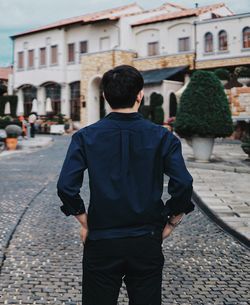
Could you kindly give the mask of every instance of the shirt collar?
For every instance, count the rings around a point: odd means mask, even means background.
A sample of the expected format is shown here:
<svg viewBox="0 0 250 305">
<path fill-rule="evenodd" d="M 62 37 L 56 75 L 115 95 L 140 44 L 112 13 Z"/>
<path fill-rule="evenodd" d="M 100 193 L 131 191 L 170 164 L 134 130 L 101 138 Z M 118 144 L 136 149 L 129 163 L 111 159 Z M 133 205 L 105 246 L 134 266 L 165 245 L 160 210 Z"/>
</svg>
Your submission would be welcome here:
<svg viewBox="0 0 250 305">
<path fill-rule="evenodd" d="M 143 115 L 139 112 L 132 112 L 130 113 L 118 112 L 113 111 L 111 112 L 107 115 L 106 114 L 105 118 L 117 120 L 130 120 L 139 119 L 143 118 Z"/>
</svg>

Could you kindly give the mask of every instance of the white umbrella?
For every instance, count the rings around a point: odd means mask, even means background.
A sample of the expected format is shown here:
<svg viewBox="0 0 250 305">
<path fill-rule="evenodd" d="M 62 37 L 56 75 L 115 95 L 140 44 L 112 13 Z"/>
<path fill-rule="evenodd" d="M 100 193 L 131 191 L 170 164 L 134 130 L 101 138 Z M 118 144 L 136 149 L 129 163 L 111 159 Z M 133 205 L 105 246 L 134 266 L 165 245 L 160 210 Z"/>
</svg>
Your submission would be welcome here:
<svg viewBox="0 0 250 305">
<path fill-rule="evenodd" d="M 17 116 L 23 115 L 24 113 L 24 108 L 23 101 L 19 99 L 18 98 L 17 109 L 16 113 L 17 111 Z"/>
<path fill-rule="evenodd" d="M 45 111 L 48 112 L 53 112 L 51 100 L 52 99 L 48 97 L 46 100 L 46 107 Z"/>
<path fill-rule="evenodd" d="M 38 106 L 37 99 L 33 99 L 32 103 L 32 107 L 31 112 L 36 112 L 37 114 L 38 110 Z"/>
<path fill-rule="evenodd" d="M 4 113 L 6 115 L 11 114 L 10 107 L 10 102 L 6 102 L 5 104 L 5 108 Z"/>
</svg>

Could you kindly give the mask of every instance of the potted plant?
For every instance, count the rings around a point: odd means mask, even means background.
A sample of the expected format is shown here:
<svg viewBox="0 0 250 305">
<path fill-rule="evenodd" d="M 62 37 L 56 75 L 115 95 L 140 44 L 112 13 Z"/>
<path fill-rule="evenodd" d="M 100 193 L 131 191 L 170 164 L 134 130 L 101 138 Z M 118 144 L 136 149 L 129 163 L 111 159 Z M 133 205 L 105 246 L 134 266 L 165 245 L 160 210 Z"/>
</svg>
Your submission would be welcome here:
<svg viewBox="0 0 250 305">
<path fill-rule="evenodd" d="M 244 87 L 247 87 L 247 85 L 250 81 L 250 70 L 249 68 L 244 66 L 240 66 L 235 69 L 235 73 L 237 77 L 238 82 L 242 84 L 243 84 Z"/>
<path fill-rule="evenodd" d="M 14 124 L 10 124 L 5 128 L 6 134 L 7 136 L 5 142 L 6 140 L 6 145 L 7 149 L 11 150 L 15 150 L 16 149 L 18 140 L 17 141 L 18 135 L 19 137 L 22 133 L 22 130 L 20 126 Z"/>
<path fill-rule="evenodd" d="M 230 74 L 228 70 L 223 68 L 219 68 L 214 71 L 215 75 L 219 78 L 223 86 L 228 82 L 230 78 Z"/>
<path fill-rule="evenodd" d="M 192 142 L 192 146 L 194 153 L 194 157 L 196 161 L 205 162 L 209 162 L 213 147 L 215 138 L 230 136 L 233 131 L 233 124 L 228 100 L 219 80 L 214 74 L 213 72 L 207 71 L 199 70 L 194 72 L 187 87 L 181 96 L 179 106 L 178 104 L 176 119 L 174 125 L 174 130 L 182 137 L 187 138 L 191 138 Z"/>
</svg>

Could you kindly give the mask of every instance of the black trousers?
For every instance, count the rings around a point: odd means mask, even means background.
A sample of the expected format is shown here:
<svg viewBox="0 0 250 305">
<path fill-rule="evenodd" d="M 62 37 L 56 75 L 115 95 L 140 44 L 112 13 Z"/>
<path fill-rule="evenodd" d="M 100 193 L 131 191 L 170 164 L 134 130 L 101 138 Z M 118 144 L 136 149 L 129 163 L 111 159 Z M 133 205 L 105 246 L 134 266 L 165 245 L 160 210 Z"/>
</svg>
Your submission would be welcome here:
<svg viewBox="0 0 250 305">
<path fill-rule="evenodd" d="M 161 305 L 162 271 L 164 263 L 164 256 L 162 252 L 162 237 L 161 232 L 154 231 L 149 234 L 136 237 L 131 237 L 97 240 L 90 240 L 87 238 L 84 249 L 82 264 L 83 269 L 82 278 L 82 305 L 117 305 L 118 296 L 123 279 L 127 289 L 129 300 L 129 305 Z"/>
</svg>

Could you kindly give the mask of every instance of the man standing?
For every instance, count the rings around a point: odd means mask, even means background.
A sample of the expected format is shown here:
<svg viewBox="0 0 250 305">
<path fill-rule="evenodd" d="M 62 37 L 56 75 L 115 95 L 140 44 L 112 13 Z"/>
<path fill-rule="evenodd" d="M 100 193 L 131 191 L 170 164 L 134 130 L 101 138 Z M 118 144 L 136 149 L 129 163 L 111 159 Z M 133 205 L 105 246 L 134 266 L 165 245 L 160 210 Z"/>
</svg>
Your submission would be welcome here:
<svg viewBox="0 0 250 305">
<path fill-rule="evenodd" d="M 180 140 L 167 129 L 145 119 L 138 111 L 143 95 L 143 79 L 139 71 L 131 66 L 123 65 L 108 71 L 103 75 L 102 82 L 104 96 L 111 108 L 111 112 L 95 123 L 80 129 L 73 135 L 61 171 L 57 184 L 57 193 L 63 203 L 61 210 L 66 216 L 74 215 L 81 224 L 81 238 L 84 244 L 84 249 L 82 265 L 83 269 L 82 284 L 83 284 L 82 305 L 116 305 L 123 279 L 126 284 L 130 305 L 161 305 L 162 270 L 164 263 L 164 257 L 162 251 L 162 241 L 170 235 L 173 229 L 182 219 L 183 215 L 189 213 L 195 209 L 191 201 L 193 180 L 185 165 L 182 153 Z M 87 168 L 89 176 L 90 196 L 88 211 L 86 212 L 84 203 L 79 193 L 83 180 L 83 173 Z M 169 176 L 168 192 L 172 197 L 164 204 L 161 198 L 163 190 L 164 173 Z"/>
</svg>

